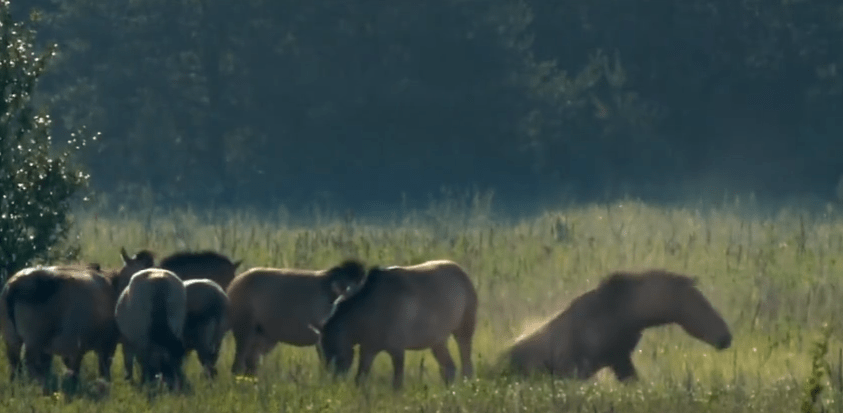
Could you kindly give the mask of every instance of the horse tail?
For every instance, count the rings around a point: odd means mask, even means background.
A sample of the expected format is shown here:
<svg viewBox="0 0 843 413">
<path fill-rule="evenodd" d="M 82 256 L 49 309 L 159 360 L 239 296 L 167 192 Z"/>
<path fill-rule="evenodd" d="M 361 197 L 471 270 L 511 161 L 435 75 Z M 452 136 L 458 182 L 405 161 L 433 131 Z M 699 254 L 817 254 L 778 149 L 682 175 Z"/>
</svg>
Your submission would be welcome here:
<svg viewBox="0 0 843 413">
<path fill-rule="evenodd" d="M 152 300 L 153 305 L 152 310 L 149 330 L 150 344 L 156 344 L 161 346 L 167 350 L 168 354 L 176 358 L 182 358 L 185 352 L 183 341 L 172 331 L 169 321 L 170 306 L 168 306 L 168 296 L 170 292 L 167 283 L 160 282 L 155 284 Z"/>
<path fill-rule="evenodd" d="M 61 279 L 50 274 L 41 271 L 37 271 L 6 284 L 4 290 L 6 309 L 8 320 L 13 330 L 17 331 L 14 311 L 16 303 L 39 304 L 43 304 L 59 291 L 62 281 Z"/>
</svg>

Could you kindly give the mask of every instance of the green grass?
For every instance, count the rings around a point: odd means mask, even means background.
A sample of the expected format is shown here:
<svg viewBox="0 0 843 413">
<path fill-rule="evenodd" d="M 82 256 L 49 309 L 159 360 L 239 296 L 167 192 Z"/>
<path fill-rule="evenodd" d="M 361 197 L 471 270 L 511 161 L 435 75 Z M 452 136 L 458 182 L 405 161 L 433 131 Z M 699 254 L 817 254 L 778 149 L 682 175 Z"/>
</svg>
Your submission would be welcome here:
<svg viewBox="0 0 843 413">
<path fill-rule="evenodd" d="M 473 278 L 481 300 L 474 357 L 478 372 L 476 379 L 447 388 L 442 385 L 435 362 L 429 352 L 408 352 L 404 392 L 395 395 L 389 386 L 392 369 L 387 356 L 379 356 L 367 385 L 358 389 L 349 377 L 334 381 L 322 371 L 313 349 L 281 345 L 266 357 L 256 380 L 230 376 L 234 342 L 228 335 L 220 362 L 220 378 L 210 383 L 199 376 L 198 362 L 192 356 L 185 365 L 194 389 L 188 394 L 151 397 L 123 382 L 119 352 L 112 369 L 115 379 L 105 397 L 94 397 L 90 391 L 72 398 L 57 394 L 45 396 L 32 385 L 9 384 L 6 360 L 0 361 L 0 411 L 114 412 L 167 411 L 261 412 L 266 411 L 496 411 L 681 412 L 800 411 L 811 384 L 822 389 L 813 408 L 843 412 L 843 347 L 843 281 L 843 216 L 830 209 L 821 215 L 784 209 L 773 218 L 752 217 L 732 208 L 683 209 L 654 207 L 636 201 L 560 209 L 516 222 L 494 219 L 487 198 L 478 197 L 460 202 L 435 202 L 428 210 L 406 211 L 375 223 L 324 213 L 314 214 L 308 226 L 300 225 L 282 209 L 271 217 L 240 211 L 208 215 L 187 210 L 113 214 L 109 217 L 79 212 L 76 227 L 83 261 L 97 261 L 108 267 L 118 266 L 121 245 L 131 252 L 145 247 L 162 254 L 185 248 L 218 250 L 251 266 L 324 268 L 352 255 L 373 264 L 402 265 L 439 257 L 460 262 Z M 588 382 L 536 378 L 521 380 L 499 377 L 492 366 L 504 347 L 522 331 L 565 307 L 571 299 L 596 285 L 602 275 L 614 269 L 660 267 L 696 275 L 704 292 L 729 322 L 735 336 L 732 349 L 718 352 L 674 326 L 648 330 L 633 357 L 642 380 L 633 384 L 618 384 L 607 370 Z M 83 370 L 85 386 L 93 386 L 95 367 L 93 355 L 89 355 Z M 813 357 L 818 367 L 812 369 L 812 353 L 823 344 L 822 325 L 830 326 L 827 352 Z"/>
</svg>

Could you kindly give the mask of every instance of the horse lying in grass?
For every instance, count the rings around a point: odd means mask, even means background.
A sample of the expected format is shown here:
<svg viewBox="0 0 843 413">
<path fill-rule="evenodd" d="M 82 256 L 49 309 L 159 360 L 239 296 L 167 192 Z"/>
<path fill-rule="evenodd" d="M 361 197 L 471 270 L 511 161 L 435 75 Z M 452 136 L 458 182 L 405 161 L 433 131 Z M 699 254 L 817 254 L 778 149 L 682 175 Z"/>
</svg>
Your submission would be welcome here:
<svg viewBox="0 0 843 413">
<path fill-rule="evenodd" d="M 588 379 L 605 367 L 610 367 L 619 381 L 635 379 L 637 374 L 631 359 L 631 354 L 641 338 L 643 330 L 651 327 L 676 323 L 692 336 L 707 343 L 719 350 L 730 348 L 732 336 L 726 323 L 695 285 L 695 280 L 686 276 L 662 270 L 650 270 L 642 273 L 615 272 L 603 279 L 596 289 L 587 292 L 572 301 L 569 307 L 554 317 L 532 333 L 518 339 L 504 354 L 503 361 L 511 372 L 522 375 L 544 372 L 560 377 Z"/>
<path fill-rule="evenodd" d="M 348 260 L 337 266 L 324 270 L 254 268 L 237 276 L 227 290 L 229 301 L 229 321 L 236 344 L 235 356 L 231 371 L 235 374 L 255 375 L 260 356 L 269 352 L 279 342 L 302 347 L 314 345 L 318 337 L 308 326 L 317 324 L 329 314 L 334 302 L 340 296 L 354 293 L 365 277 L 365 268 L 359 262 Z"/>
<path fill-rule="evenodd" d="M 319 348 L 324 362 L 338 373 L 345 373 L 353 363 L 354 345 L 359 344 L 359 358 L 356 382 L 360 383 L 368 373 L 376 355 L 384 350 L 391 356 L 394 370 L 392 384 L 394 389 L 400 389 L 403 384 L 405 351 L 430 348 L 439 365 L 442 378 L 446 384 L 452 383 L 456 374 L 456 367 L 447 347 L 449 336 L 454 336 L 460 353 L 462 373 L 466 378 L 474 375 L 471 357 L 472 341 L 475 330 L 478 301 L 476 291 L 468 275 L 454 261 L 438 260 L 407 267 L 371 268 L 364 284 L 356 294 L 339 299 L 327 319 L 319 326 L 311 326 L 319 335 Z"/>
<path fill-rule="evenodd" d="M 185 354 L 184 337 L 183 333 L 187 311 L 185 288 L 181 279 L 169 271 L 155 268 L 139 271 L 133 275 L 128 285 L 120 295 L 114 313 L 118 328 L 123 338 L 124 349 L 128 349 L 139 358 L 142 369 L 142 383 L 148 382 L 159 374 L 168 386 L 172 389 L 180 387 L 185 384 L 182 363 Z"/>
</svg>

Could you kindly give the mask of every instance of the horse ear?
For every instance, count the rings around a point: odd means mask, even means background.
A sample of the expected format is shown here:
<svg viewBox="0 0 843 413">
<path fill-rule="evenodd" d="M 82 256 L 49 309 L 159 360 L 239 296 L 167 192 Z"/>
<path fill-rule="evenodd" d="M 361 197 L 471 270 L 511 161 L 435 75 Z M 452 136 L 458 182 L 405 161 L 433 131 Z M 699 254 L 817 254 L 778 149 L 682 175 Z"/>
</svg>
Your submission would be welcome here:
<svg viewBox="0 0 843 413">
<path fill-rule="evenodd" d="M 242 263 L 243 260 L 238 260 L 232 264 L 232 270 L 236 270 Z"/>
<path fill-rule="evenodd" d="M 122 260 L 125 266 L 131 259 L 128 255 L 124 247 L 121 246 L 120 252 Z"/>
</svg>

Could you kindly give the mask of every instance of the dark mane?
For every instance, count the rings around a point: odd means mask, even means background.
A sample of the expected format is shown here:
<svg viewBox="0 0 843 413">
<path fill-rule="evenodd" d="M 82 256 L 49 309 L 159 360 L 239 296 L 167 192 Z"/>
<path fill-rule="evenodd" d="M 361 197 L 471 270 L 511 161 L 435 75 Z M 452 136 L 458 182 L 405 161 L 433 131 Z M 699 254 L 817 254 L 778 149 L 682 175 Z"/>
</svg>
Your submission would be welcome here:
<svg viewBox="0 0 843 413">
<path fill-rule="evenodd" d="M 628 293 L 634 288 L 642 283 L 657 282 L 669 283 L 674 284 L 678 287 L 683 286 L 692 286 L 696 284 L 696 279 L 686 275 L 676 273 L 661 269 L 652 269 L 640 272 L 634 272 L 616 271 L 611 273 L 602 279 L 595 291 L 601 296 L 610 301 L 616 301 Z"/>
<path fill-rule="evenodd" d="M 141 260 L 145 262 L 150 266 L 154 266 L 154 253 L 149 250 L 144 249 L 136 253 L 133 258 L 135 260 Z"/>
<path fill-rule="evenodd" d="M 349 274 L 360 275 L 355 281 L 363 281 L 366 279 L 367 273 L 366 265 L 362 261 L 355 259 L 348 258 L 350 259 L 346 259 L 336 266 L 335 266 L 328 270 L 329 273 L 333 273 L 337 272 L 345 274 Z"/>
<path fill-rule="evenodd" d="M 201 251 L 182 251 L 176 252 L 162 259 L 159 265 L 161 268 L 167 267 L 189 265 L 195 264 L 197 262 L 220 261 L 233 265 L 234 263 L 226 256 L 217 252 L 209 250 L 205 250 Z"/>
<path fill-rule="evenodd" d="M 371 296 L 376 287 L 382 283 L 384 279 L 384 274 L 385 270 L 381 267 L 371 267 L 365 275 L 365 282 L 362 283 L 358 291 L 349 297 L 340 299 L 335 303 L 331 313 L 324 322 L 324 327 L 331 321 L 349 312 L 355 307 L 356 303 L 363 302 Z"/>
</svg>

